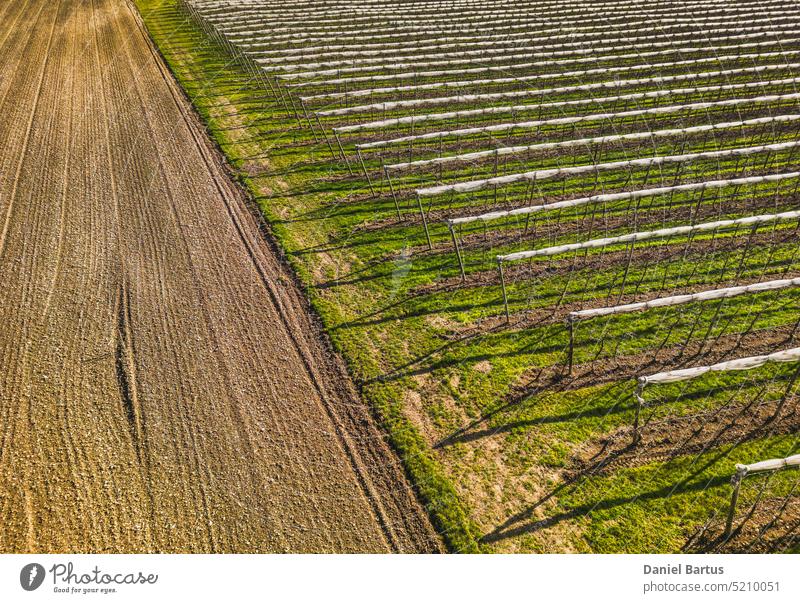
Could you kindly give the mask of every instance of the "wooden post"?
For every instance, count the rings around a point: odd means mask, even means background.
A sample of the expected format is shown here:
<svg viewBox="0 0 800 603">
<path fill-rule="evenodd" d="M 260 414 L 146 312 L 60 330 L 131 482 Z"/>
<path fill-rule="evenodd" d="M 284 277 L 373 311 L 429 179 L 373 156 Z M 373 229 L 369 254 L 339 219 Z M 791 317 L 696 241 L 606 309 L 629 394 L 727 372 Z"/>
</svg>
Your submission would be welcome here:
<svg viewBox="0 0 800 603">
<path fill-rule="evenodd" d="M 315 142 L 319 142 L 319 139 L 316 133 L 313 123 L 309 114 L 307 106 L 304 99 L 300 99 L 300 100 L 304 115 L 308 123 L 311 132 Z"/>
<path fill-rule="evenodd" d="M 373 186 L 362 155 L 360 149 L 357 149 L 357 155 L 370 189 L 372 195 L 375 196 L 375 191 Z"/>
<path fill-rule="evenodd" d="M 418 205 L 422 220 L 429 249 L 432 250 L 432 244 L 428 227 L 427 221 L 424 210 L 422 205 L 421 198 L 419 194 L 415 195 L 417 196 Z"/>
<path fill-rule="evenodd" d="M 402 217 L 396 193 L 392 184 L 391 178 L 390 178 L 388 170 L 386 166 L 384 166 L 384 174 L 389 186 L 390 192 L 394 201 L 396 208 L 398 219 L 402 221 Z"/>
<path fill-rule="evenodd" d="M 574 345 L 575 320 L 572 317 L 568 315 L 566 321 L 569 332 L 569 343 L 567 359 L 567 374 L 572 377 L 573 369 Z"/>
<path fill-rule="evenodd" d="M 266 83 L 269 90 L 275 98 L 276 102 L 280 99 L 278 94 L 270 79 L 270 77 L 265 74 L 261 69 L 259 73 L 259 78 L 262 83 Z M 276 82 L 276 86 L 278 85 Z"/>
<path fill-rule="evenodd" d="M 351 175 L 353 175 L 353 171 L 345 152 L 338 133 L 334 131 L 334 135 L 338 145 L 341 155 L 345 162 L 348 170 Z"/>
<path fill-rule="evenodd" d="M 288 93 L 285 94 L 285 90 L 281 85 L 276 82 L 276 89 L 280 99 L 286 111 L 287 116 L 291 116 L 292 110 L 286 100 L 286 96 Z"/>
<path fill-rule="evenodd" d="M 461 281 L 464 282 L 465 280 L 465 270 L 461 253 L 454 227 L 452 223 L 448 222 L 448 226 L 452 239 L 452 240 L 459 264 L 460 271 L 461 275 Z"/>
<path fill-rule="evenodd" d="M 294 97 L 291 93 L 287 91 L 287 97 L 289 98 L 289 102 L 291 106 L 291 111 L 294 115 L 294 116 L 297 121 L 299 126 L 302 127 L 302 121 L 300 113 L 295 103 Z"/>
<path fill-rule="evenodd" d="M 646 381 L 642 378 L 639 378 L 637 386 L 635 390 L 634 395 L 637 403 L 635 411 L 633 426 L 633 434 L 632 445 L 636 445 L 640 442 L 641 438 L 639 427 L 641 411 L 645 404 L 645 400 L 643 398 L 643 390 L 646 385 Z"/>
<path fill-rule="evenodd" d="M 324 129 L 321 122 L 318 113 L 316 116 L 317 123 L 323 135 L 331 154 L 334 161 L 338 158 L 332 146 L 327 134 Z"/>
<path fill-rule="evenodd" d="M 498 266 L 503 296 L 505 312 L 507 322 L 510 322 L 510 316 L 508 300 L 504 274 L 503 267 L 503 260 L 498 258 Z"/>
<path fill-rule="evenodd" d="M 723 538 L 726 542 L 732 533 L 735 511 L 738 500 L 741 482 L 748 473 L 746 465 L 736 464 L 736 471 L 731 480 L 732 489 L 733 488 L 724 531 Z"/>
</svg>

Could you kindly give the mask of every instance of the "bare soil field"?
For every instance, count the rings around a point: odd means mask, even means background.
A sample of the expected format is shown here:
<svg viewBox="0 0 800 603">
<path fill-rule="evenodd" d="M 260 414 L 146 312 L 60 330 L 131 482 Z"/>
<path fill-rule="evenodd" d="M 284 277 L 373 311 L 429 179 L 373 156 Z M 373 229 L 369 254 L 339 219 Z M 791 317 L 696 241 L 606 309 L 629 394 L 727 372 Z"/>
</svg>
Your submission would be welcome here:
<svg viewBox="0 0 800 603">
<path fill-rule="evenodd" d="M 439 551 L 441 546 L 396 457 L 323 338 L 295 280 L 272 247 L 145 32 L 136 12 L 125 0 L 13 0 L 0 6 L 0 277 L 0 552 L 338 552 Z"/>
</svg>

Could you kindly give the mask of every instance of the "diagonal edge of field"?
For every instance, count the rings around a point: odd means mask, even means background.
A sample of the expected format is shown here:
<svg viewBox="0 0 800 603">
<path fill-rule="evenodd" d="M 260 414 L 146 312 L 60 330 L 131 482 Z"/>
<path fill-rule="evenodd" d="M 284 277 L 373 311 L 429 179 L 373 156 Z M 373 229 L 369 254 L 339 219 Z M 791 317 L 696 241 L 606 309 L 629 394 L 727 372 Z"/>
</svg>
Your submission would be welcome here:
<svg viewBox="0 0 800 603">
<path fill-rule="evenodd" d="M 158 37 L 148 23 L 148 11 L 141 0 L 129 0 L 134 15 L 142 21 L 142 31 L 148 35 L 148 45 L 212 173 L 230 176 L 216 179 L 230 215 L 276 307 L 282 308 L 281 317 L 337 431 L 337 436 L 393 550 L 408 553 L 443 552 L 442 541 L 430 522 L 429 512 L 452 549 L 464 551 L 475 550 L 474 537 L 452 539 L 452 522 L 442 520 L 435 511 L 439 507 L 437 498 L 419 487 L 420 483 L 434 484 L 440 479 L 434 476 L 428 464 L 433 462 L 430 458 L 420 459 L 421 452 L 398 440 L 399 434 L 413 428 L 405 423 L 399 430 L 391 428 L 397 421 L 374 412 L 357 389 L 340 354 L 336 352 L 320 318 L 304 292 L 305 288 L 256 202 L 253 193 L 229 162 L 212 125 L 204 121 L 190 93 L 180 83 L 183 77 L 166 41 Z M 387 427 L 394 449 L 387 443 L 382 426 Z M 418 498 L 419 493 L 428 503 L 428 513 Z M 466 524 L 464 512 L 457 508 L 456 512 Z M 162 8 L 175 8 L 174 3 L 163 3 Z M 262 237 L 251 237 L 256 228 Z M 231 186 L 228 182 L 238 182 L 244 186 Z M 179 20 L 184 17 L 175 9 L 175 15 Z M 408 473 L 417 487 L 410 486 Z"/>
</svg>

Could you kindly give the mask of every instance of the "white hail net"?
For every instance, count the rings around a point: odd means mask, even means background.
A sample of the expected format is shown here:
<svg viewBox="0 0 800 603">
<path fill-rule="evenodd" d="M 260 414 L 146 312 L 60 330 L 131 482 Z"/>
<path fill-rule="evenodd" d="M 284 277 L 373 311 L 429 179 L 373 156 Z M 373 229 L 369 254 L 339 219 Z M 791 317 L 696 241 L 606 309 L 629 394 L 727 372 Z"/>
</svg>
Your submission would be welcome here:
<svg viewBox="0 0 800 603">
<path fill-rule="evenodd" d="M 662 372 L 638 378 L 639 383 L 645 385 L 674 383 L 693 379 L 710 372 L 743 371 L 755 369 L 770 363 L 787 363 L 800 361 L 800 348 L 793 348 L 765 355 L 755 356 L 722 362 L 712 365 Z"/>
<path fill-rule="evenodd" d="M 680 305 L 697 302 L 731 298 L 741 295 L 774 290 L 786 289 L 800 286 L 800 278 L 767 281 L 748 285 L 723 288 L 682 295 L 668 296 L 645 301 L 615 306 L 574 311 L 569 313 L 568 318 L 573 321 L 586 320 L 594 317 L 635 312 L 657 308 Z"/>
<path fill-rule="evenodd" d="M 790 123 L 800 120 L 799 114 L 790 114 L 757 118 L 739 121 L 733 121 L 679 128 L 656 130 L 573 139 L 528 145 L 519 145 L 434 158 L 386 165 L 385 169 L 389 171 L 400 171 L 428 166 L 443 165 L 453 163 L 469 163 L 489 157 L 512 155 L 523 153 L 575 147 L 586 147 L 614 142 L 659 139 L 708 132 L 745 128 L 758 125 Z"/>
<path fill-rule="evenodd" d="M 577 175 L 595 172 L 614 170 L 622 168 L 643 167 L 673 163 L 684 163 L 692 161 L 742 156 L 792 149 L 800 145 L 800 141 L 789 141 L 787 142 L 720 150 L 641 158 L 637 159 L 591 164 L 562 168 L 551 168 L 522 173 L 425 188 L 416 190 L 416 194 L 422 197 L 440 195 L 448 193 L 462 193 L 479 191 L 494 186 L 503 186 L 524 181 L 534 181 L 538 182 L 563 176 Z"/>
<path fill-rule="evenodd" d="M 681 226 L 650 231 L 637 232 L 619 236 L 596 239 L 578 243 L 568 244 L 496 256 L 497 261 L 510 262 L 537 257 L 551 256 L 585 249 L 600 248 L 621 244 L 634 243 L 640 241 L 721 230 L 745 226 L 753 226 L 781 221 L 794 220 L 800 218 L 800 211 L 791 211 L 778 214 L 770 214 L 710 222 L 688 226 Z"/>
<path fill-rule="evenodd" d="M 750 464 L 737 464 L 737 471 L 741 471 L 745 473 L 755 473 L 769 471 L 773 471 L 793 467 L 800 467 L 800 454 L 780 459 L 771 459 Z"/>
</svg>

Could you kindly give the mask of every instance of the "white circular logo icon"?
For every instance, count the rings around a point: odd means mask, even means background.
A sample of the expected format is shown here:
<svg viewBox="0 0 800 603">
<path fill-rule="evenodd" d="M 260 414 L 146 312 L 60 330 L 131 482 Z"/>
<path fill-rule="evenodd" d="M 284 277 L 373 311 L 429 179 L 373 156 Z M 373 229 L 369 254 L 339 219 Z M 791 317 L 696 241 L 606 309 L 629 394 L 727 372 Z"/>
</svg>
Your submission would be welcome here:
<svg viewBox="0 0 800 603">
<path fill-rule="evenodd" d="M 34 591 L 43 583 L 45 576 L 45 570 L 43 566 L 37 563 L 30 563 L 23 567 L 20 573 L 20 583 L 23 589 L 27 591 Z"/>
</svg>

